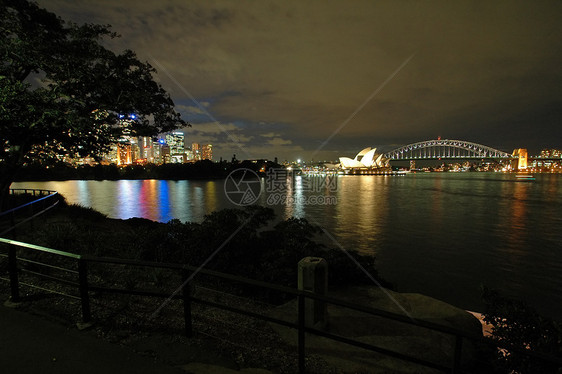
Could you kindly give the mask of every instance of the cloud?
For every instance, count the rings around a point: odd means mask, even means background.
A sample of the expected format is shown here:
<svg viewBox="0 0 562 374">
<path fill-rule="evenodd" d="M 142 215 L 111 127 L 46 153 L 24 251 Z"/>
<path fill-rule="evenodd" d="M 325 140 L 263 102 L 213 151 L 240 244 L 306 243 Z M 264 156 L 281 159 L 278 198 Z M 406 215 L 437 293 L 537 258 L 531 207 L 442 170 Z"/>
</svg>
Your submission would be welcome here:
<svg viewBox="0 0 562 374">
<path fill-rule="evenodd" d="M 203 123 L 193 124 L 191 128 L 188 128 L 186 131 L 190 133 L 218 134 L 227 134 L 232 132 L 236 132 L 241 130 L 239 127 L 232 123 L 227 123 L 213 122 L 211 123 Z"/>
<path fill-rule="evenodd" d="M 198 142 L 198 143 L 213 144 L 217 157 L 226 157 L 234 153 L 236 153 L 245 158 L 258 158 L 249 151 L 251 143 L 255 136 L 251 134 L 251 131 L 246 128 L 241 127 L 233 123 L 228 123 L 206 122 L 208 123 L 193 124 L 193 127 L 185 129 L 187 143 Z"/>
<path fill-rule="evenodd" d="M 251 141 L 254 137 L 252 136 L 247 136 L 239 134 L 232 136 L 232 141 L 238 143 L 247 143 Z"/>
<path fill-rule="evenodd" d="M 184 113 L 188 115 L 193 114 L 206 114 L 203 110 L 196 106 L 176 105 L 176 109 L 180 112 Z"/>
<path fill-rule="evenodd" d="M 204 135 L 193 135 L 195 136 L 190 136 L 186 138 L 186 145 L 190 148 L 192 143 L 207 144 L 211 144 L 215 146 L 219 144 L 218 139 L 217 137 Z"/>
<path fill-rule="evenodd" d="M 292 144 L 292 141 L 290 140 L 284 139 L 277 137 L 267 141 L 267 145 L 268 144 L 276 146 L 287 145 Z"/>
<path fill-rule="evenodd" d="M 407 57 L 415 53 L 415 57 L 322 149 L 327 155 L 362 144 L 400 144 L 442 136 L 453 137 L 467 136 L 502 143 L 501 135 L 492 135 L 489 130 L 506 133 L 504 148 L 531 141 L 523 129 L 537 125 L 533 119 L 539 112 L 543 134 L 536 134 L 543 143 L 562 138 L 562 132 L 553 108 L 562 95 L 562 75 L 558 66 L 562 56 L 561 1 L 533 2 L 519 1 L 503 2 L 443 1 L 409 2 L 356 0 L 351 7 L 346 1 L 316 2 L 288 1 L 197 1 L 171 0 L 138 2 L 131 0 L 39 0 L 40 4 L 66 18 L 81 22 L 110 23 L 122 36 L 113 47 L 134 49 L 143 60 L 157 59 L 182 86 L 181 90 L 161 72 L 157 77 L 193 123 L 210 121 L 185 95 L 186 90 L 207 108 L 222 123 L 246 123 L 230 130 L 252 138 L 249 143 L 268 138 L 290 141 L 311 153 L 371 95 Z M 270 145 L 285 153 L 287 144 Z M 219 131 L 201 130 L 219 136 Z"/>
<path fill-rule="evenodd" d="M 280 135 L 279 133 L 269 132 L 268 133 L 260 134 L 261 137 L 270 138 L 279 137 Z"/>
</svg>

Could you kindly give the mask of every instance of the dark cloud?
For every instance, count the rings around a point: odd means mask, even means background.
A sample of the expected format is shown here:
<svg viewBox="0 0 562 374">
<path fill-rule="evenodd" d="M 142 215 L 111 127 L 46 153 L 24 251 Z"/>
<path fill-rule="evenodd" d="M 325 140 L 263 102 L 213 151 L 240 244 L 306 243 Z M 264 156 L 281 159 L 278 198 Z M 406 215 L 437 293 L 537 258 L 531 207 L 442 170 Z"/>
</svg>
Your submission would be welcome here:
<svg viewBox="0 0 562 374">
<path fill-rule="evenodd" d="M 194 125 L 190 136 L 215 142 L 216 153 L 229 158 L 235 149 L 227 137 L 197 129 L 198 124 L 216 121 L 229 125 L 255 157 L 307 158 L 413 53 L 414 58 L 325 145 L 318 157 L 330 157 L 366 146 L 390 147 L 440 136 L 481 142 L 507 150 L 526 146 L 537 152 L 542 147 L 562 147 L 560 117 L 562 42 L 562 2 L 558 1 L 313 1 L 183 1 L 40 0 L 39 4 L 72 21 L 111 24 L 122 36 L 113 47 L 134 49 L 143 60 L 157 61 L 173 80 L 160 69 L 159 78 Z M 189 99 L 190 95 L 207 104 L 207 114 L 193 109 L 199 107 Z"/>
</svg>

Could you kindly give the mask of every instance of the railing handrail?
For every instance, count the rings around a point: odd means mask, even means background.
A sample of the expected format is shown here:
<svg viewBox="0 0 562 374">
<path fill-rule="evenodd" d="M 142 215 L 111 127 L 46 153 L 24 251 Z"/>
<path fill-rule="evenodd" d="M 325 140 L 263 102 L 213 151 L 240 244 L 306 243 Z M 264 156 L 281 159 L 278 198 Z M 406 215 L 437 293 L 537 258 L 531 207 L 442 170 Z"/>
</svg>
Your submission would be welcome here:
<svg viewBox="0 0 562 374">
<path fill-rule="evenodd" d="M 6 217 L 10 222 L 10 226 L 6 229 L 0 232 L 0 236 L 13 231 L 19 226 L 27 222 L 32 220 L 58 205 L 61 199 L 57 199 L 58 192 L 53 190 L 31 189 L 10 189 L 10 192 L 19 191 L 32 191 L 34 198 L 37 191 L 38 191 L 40 197 L 32 201 L 0 213 L 0 219 L 6 220 Z M 15 217 L 17 212 L 20 210 L 25 213 L 30 213 L 22 209 L 30 206 L 31 212 L 28 217 L 16 223 Z M 50 198 L 54 201 L 49 206 L 44 207 L 49 203 L 45 200 Z M 35 214 L 36 206 L 42 207 L 43 209 Z M 48 196 L 41 197 L 45 192 Z"/>
<path fill-rule="evenodd" d="M 4 238 L 0 238 L 0 243 L 4 243 L 10 245 L 22 247 L 58 255 L 71 258 L 77 259 L 81 259 L 82 255 L 62 251 L 41 246 L 9 239 Z"/>
<path fill-rule="evenodd" d="M 87 255 L 81 255 L 8 239 L 0 238 L 0 242 L 12 246 L 35 250 L 78 260 L 80 266 L 84 266 L 88 263 L 99 263 L 116 264 L 195 271 L 199 274 L 212 276 L 253 286 L 260 287 L 296 296 L 300 299 L 307 298 L 323 301 L 330 304 L 337 305 L 362 312 L 452 335 L 458 338 L 464 338 L 474 341 L 482 341 L 482 336 L 469 335 L 464 331 L 455 328 L 421 320 L 411 319 L 405 316 L 371 307 L 355 304 L 338 299 L 288 287 L 250 279 L 230 274 L 204 269 L 200 269 L 193 266 L 183 264 L 133 260 L 108 257 L 98 257 Z M 304 331 L 338 341 L 359 346 L 403 359 L 408 359 L 412 362 L 417 362 L 423 365 L 443 370 L 444 366 L 391 351 L 375 346 L 304 326 Z M 503 348 L 562 365 L 562 359 L 539 352 L 524 349 L 499 341 L 487 342 L 499 348 Z M 86 290 L 124 293 L 131 294 L 140 294 L 148 296 L 170 297 L 163 293 L 137 290 L 128 290 L 95 286 L 86 286 Z M 290 327 L 300 329 L 300 325 L 282 320 L 260 315 L 258 318 Z M 212 303 L 217 307 L 227 310 L 234 309 L 225 305 Z M 211 304 L 208 301 L 190 297 L 195 302 Z M 182 295 L 171 295 L 175 299 L 181 299 Z M 235 310 L 243 314 L 248 312 L 241 310 Z M 249 312 L 253 316 L 257 316 L 256 313 Z"/>
<path fill-rule="evenodd" d="M 58 194 L 58 192 L 56 191 L 51 190 L 31 189 L 10 189 L 10 191 L 35 191 L 46 192 L 50 193 L 46 196 L 36 199 L 32 201 L 16 207 L 3 212 L 0 212 L 0 217 L 9 213 L 11 213 L 30 205 L 37 203 L 43 200 L 54 196 Z"/>
<path fill-rule="evenodd" d="M 248 285 L 288 294 L 298 297 L 302 296 L 320 301 L 373 315 L 384 317 L 400 322 L 434 330 L 453 335 L 457 335 L 472 339 L 479 338 L 475 336 L 470 336 L 465 332 L 456 328 L 418 319 L 414 319 L 404 315 L 367 306 L 352 303 L 332 297 L 261 281 L 250 279 L 232 274 L 224 273 L 206 269 L 200 269 L 194 266 L 175 263 L 167 263 L 124 259 L 109 257 L 97 257 L 86 255 L 82 255 L 82 259 L 88 262 L 94 262 L 112 264 L 118 264 L 159 268 L 176 269 L 183 269 L 191 271 L 195 271 L 199 274 L 211 276 Z"/>
</svg>

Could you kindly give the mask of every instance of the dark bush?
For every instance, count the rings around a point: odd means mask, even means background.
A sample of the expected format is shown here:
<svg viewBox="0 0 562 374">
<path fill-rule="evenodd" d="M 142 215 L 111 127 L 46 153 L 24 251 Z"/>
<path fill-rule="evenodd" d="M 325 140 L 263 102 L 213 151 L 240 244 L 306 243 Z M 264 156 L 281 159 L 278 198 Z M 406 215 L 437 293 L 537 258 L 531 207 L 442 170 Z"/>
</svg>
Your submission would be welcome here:
<svg viewBox="0 0 562 374">
<path fill-rule="evenodd" d="M 562 359 L 562 326 L 554 320 L 542 316 L 535 310 L 523 301 L 511 299 L 501 295 L 497 291 L 482 287 L 482 297 L 486 307 L 484 315 L 484 320 L 493 326 L 491 341 L 498 341 L 523 350 L 530 350 Z M 528 374 L 535 373 L 561 373 L 562 368 L 560 364 L 549 363 L 544 360 L 535 359 L 524 354 L 512 351 L 506 351 L 495 350 L 495 372 Z"/>
</svg>

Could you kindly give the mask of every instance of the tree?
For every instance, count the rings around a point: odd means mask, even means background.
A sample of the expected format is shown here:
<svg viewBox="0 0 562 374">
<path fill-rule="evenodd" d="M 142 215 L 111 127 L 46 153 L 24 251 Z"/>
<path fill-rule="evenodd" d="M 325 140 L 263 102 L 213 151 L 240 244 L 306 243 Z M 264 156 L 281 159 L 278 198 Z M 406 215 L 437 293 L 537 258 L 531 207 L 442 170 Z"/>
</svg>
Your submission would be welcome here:
<svg viewBox="0 0 562 374">
<path fill-rule="evenodd" d="M 557 321 L 542 316 L 525 302 L 501 296 L 497 291 L 482 287 L 482 298 L 486 306 L 483 320 L 493 326 L 491 340 L 524 350 L 529 350 L 556 358 L 562 359 L 562 327 Z M 561 365 L 556 363 L 538 359 L 514 351 L 504 350 L 494 350 L 496 368 L 497 372 L 526 374 L 527 373 L 560 373 Z"/>
<path fill-rule="evenodd" d="M 0 7 L 0 206 L 18 169 L 26 162 L 63 156 L 98 156 L 109 149 L 110 144 L 123 135 L 124 128 L 120 116 L 133 113 L 136 118 L 128 126 L 127 131 L 134 136 L 151 136 L 188 125 L 175 110 L 173 101 L 163 88 L 153 80 L 154 69 L 150 64 L 139 61 L 134 52 L 127 50 L 117 55 L 103 45 L 105 40 L 117 37 L 108 26 L 90 24 L 78 25 L 64 21 L 52 13 L 27 0 L 1 0 Z"/>
</svg>

